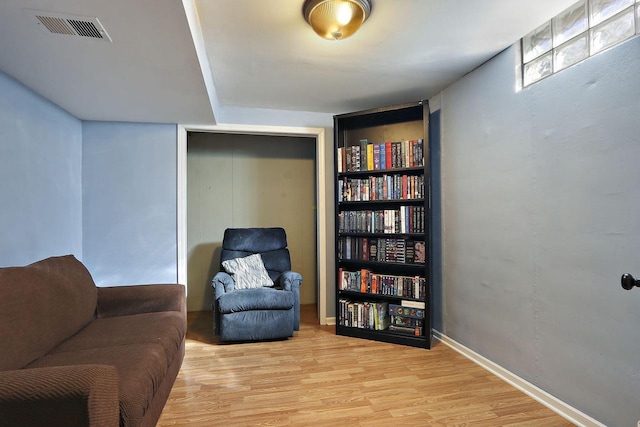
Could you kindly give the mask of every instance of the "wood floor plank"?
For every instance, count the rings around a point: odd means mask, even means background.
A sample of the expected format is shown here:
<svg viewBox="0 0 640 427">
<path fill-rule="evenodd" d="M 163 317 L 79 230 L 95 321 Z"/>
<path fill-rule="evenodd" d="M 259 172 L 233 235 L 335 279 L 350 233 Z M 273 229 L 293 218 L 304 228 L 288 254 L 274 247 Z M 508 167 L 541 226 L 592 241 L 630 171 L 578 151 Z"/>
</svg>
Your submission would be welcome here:
<svg viewBox="0 0 640 427">
<path fill-rule="evenodd" d="M 221 344 L 213 334 L 211 312 L 189 313 L 185 360 L 157 426 L 178 426 L 207 427 L 215 425 L 236 426 L 381 426 L 392 425 L 415 426 L 468 426 L 559 427 L 573 425 L 542 405 L 444 345 L 438 344 L 428 350 L 335 335 L 335 327 L 319 326 L 315 313 L 315 306 L 302 306 L 301 331 L 291 339 L 278 341 L 235 344 Z"/>
</svg>

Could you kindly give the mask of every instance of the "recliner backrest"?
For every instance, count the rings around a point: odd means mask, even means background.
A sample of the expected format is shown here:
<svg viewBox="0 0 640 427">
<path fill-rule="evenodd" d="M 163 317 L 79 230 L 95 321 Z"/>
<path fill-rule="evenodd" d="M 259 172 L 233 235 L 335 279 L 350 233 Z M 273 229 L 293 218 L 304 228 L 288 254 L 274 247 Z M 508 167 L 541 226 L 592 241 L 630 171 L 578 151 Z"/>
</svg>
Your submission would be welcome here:
<svg viewBox="0 0 640 427">
<path fill-rule="evenodd" d="M 264 264 L 272 280 L 276 281 L 282 272 L 291 270 L 290 252 L 287 248 L 287 242 L 285 230 L 279 227 L 273 227 L 269 228 L 229 228 L 225 230 L 222 244 L 221 259 L 221 263 L 227 260 L 243 257 L 258 253 L 261 255 Z"/>
</svg>

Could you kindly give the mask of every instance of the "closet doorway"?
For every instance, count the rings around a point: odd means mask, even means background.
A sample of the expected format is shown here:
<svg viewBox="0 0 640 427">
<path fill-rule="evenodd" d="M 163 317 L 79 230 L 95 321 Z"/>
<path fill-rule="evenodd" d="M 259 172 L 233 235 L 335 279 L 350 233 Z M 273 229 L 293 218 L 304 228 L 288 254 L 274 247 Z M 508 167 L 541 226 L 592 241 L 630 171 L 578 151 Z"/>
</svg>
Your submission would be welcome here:
<svg viewBox="0 0 640 427">
<path fill-rule="evenodd" d="M 179 218 L 179 260 L 179 272 L 187 286 L 188 311 L 205 311 L 211 309 L 213 290 L 210 285 L 211 277 L 218 271 L 221 242 L 224 230 L 229 227 L 261 227 L 280 226 L 286 229 L 293 268 L 304 276 L 304 283 L 301 289 L 301 304 L 317 304 L 319 317 L 322 324 L 326 305 L 326 296 L 320 293 L 321 262 L 318 249 L 321 245 L 318 239 L 319 221 L 318 208 L 318 135 L 297 135 L 229 133 L 185 129 L 184 146 L 179 142 L 179 159 L 184 173 L 179 173 L 179 182 L 183 178 L 184 191 L 179 191 L 179 205 L 186 208 Z"/>
</svg>

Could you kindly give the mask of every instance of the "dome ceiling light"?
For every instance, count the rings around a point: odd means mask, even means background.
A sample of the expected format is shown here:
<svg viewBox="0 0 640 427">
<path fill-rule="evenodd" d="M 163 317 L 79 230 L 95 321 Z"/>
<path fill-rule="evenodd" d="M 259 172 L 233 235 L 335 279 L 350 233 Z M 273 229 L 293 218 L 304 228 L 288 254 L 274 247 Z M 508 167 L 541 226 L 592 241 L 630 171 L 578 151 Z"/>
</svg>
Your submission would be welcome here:
<svg viewBox="0 0 640 427">
<path fill-rule="evenodd" d="M 303 7 L 303 14 L 305 19 L 317 34 L 322 37 L 329 40 L 341 40 L 349 37 L 355 33 L 369 16 L 371 12 L 371 0 L 305 0 Z"/>
</svg>

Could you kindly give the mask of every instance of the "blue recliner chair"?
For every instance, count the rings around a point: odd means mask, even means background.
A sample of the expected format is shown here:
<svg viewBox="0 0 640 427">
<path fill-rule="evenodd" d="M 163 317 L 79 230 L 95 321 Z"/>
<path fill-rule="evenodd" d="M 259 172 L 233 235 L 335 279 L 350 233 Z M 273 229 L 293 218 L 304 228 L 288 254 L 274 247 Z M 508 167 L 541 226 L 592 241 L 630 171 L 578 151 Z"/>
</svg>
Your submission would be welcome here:
<svg viewBox="0 0 640 427">
<path fill-rule="evenodd" d="M 220 341 L 249 341 L 285 338 L 293 336 L 294 330 L 299 330 L 300 320 L 300 308 L 299 287 L 302 282 L 302 275 L 292 271 L 285 230 L 281 228 L 232 228 L 225 230 L 221 254 L 221 271 L 216 274 L 212 281 L 215 292 L 213 305 L 214 315 L 214 332 L 220 336 Z M 262 284 L 255 287 L 239 289 L 240 283 L 239 272 L 232 273 L 226 272 L 232 264 L 239 262 L 238 258 L 256 259 L 255 254 L 259 254 L 267 274 Z M 251 271 L 247 277 L 255 278 Z"/>
</svg>

